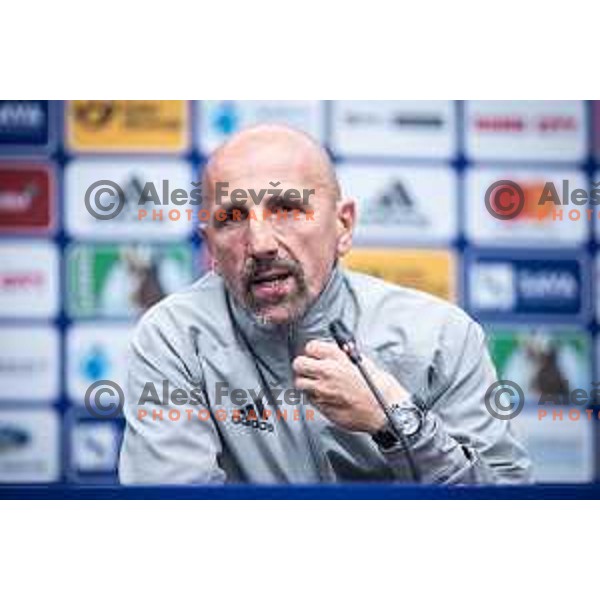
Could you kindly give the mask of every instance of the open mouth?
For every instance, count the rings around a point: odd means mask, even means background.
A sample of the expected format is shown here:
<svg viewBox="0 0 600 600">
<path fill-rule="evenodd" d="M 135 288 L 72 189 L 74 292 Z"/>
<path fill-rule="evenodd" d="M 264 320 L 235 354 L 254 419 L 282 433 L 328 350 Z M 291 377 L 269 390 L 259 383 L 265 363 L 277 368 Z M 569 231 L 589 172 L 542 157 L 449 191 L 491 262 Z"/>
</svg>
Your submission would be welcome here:
<svg viewBox="0 0 600 600">
<path fill-rule="evenodd" d="M 249 283 L 249 287 L 253 296 L 258 300 L 264 302 L 276 302 L 281 300 L 293 291 L 294 278 L 292 272 L 287 269 L 270 269 L 255 273 L 250 279 Z"/>
<path fill-rule="evenodd" d="M 282 282 L 291 277 L 291 273 L 287 270 L 271 270 L 260 273 L 255 274 L 251 279 L 251 285 L 258 285 L 268 283 L 273 283 Z"/>
</svg>

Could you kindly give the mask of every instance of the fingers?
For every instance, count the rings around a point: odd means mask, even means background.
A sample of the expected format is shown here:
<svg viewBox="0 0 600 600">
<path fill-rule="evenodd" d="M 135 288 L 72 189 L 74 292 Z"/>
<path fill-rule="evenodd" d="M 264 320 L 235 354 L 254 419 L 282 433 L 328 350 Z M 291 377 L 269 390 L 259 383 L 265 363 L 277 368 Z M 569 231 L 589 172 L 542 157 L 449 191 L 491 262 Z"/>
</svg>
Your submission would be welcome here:
<svg viewBox="0 0 600 600">
<path fill-rule="evenodd" d="M 306 380 L 310 382 L 312 386 L 319 385 L 321 391 L 334 387 L 337 380 L 341 378 L 347 382 L 347 377 L 341 372 L 339 364 L 328 359 L 324 359 L 318 360 L 304 356 L 300 356 L 293 360 L 292 364 L 295 380 Z"/>
<path fill-rule="evenodd" d="M 299 376 L 294 379 L 294 388 L 308 392 L 309 394 L 313 394 L 316 390 L 318 386 L 317 380 Z"/>
<path fill-rule="evenodd" d="M 304 349 L 304 355 L 317 359 L 338 359 L 345 356 L 343 352 L 339 348 L 336 343 L 319 340 L 312 340 L 307 343 Z"/>
<path fill-rule="evenodd" d="M 325 376 L 326 365 L 320 360 L 319 360 L 302 355 L 297 357 L 296 357 L 292 363 L 292 368 L 296 376 L 314 379 L 321 378 Z"/>
<path fill-rule="evenodd" d="M 297 374 L 304 375 L 311 377 L 322 377 L 333 364 L 346 359 L 344 354 L 335 343 L 318 340 L 312 340 L 306 344 L 303 354 L 296 357 L 292 363 L 292 367 Z"/>
<path fill-rule="evenodd" d="M 343 374 L 346 360 L 344 353 L 339 349 L 335 343 L 312 340 L 305 346 L 304 354 L 297 356 L 292 363 L 295 379 L 295 388 L 303 389 L 311 394 L 311 402 L 333 402 L 337 404 L 340 400 L 336 397 L 340 391 L 339 378 L 347 383 L 349 378 Z"/>
<path fill-rule="evenodd" d="M 300 376 L 294 378 L 294 387 L 307 393 L 311 403 L 319 408 L 332 406 L 334 407 L 346 405 L 345 399 L 338 394 L 327 381 Z"/>
</svg>

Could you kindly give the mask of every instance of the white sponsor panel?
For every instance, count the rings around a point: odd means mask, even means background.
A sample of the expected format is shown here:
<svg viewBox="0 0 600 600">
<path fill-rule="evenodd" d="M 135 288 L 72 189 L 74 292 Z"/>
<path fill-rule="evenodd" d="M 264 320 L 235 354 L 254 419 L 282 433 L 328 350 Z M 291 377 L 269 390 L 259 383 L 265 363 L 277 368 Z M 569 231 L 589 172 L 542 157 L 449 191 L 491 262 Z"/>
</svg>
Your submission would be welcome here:
<svg viewBox="0 0 600 600">
<path fill-rule="evenodd" d="M 23 410 L 0 410 L 0 483 L 49 483 L 57 480 L 60 475 L 60 452 L 59 419 L 55 411 L 43 409 L 35 409 Z"/>
<path fill-rule="evenodd" d="M 594 421 L 588 422 L 587 415 L 582 408 L 580 420 L 572 420 L 568 418 L 569 410 L 575 410 L 568 406 L 547 406 L 542 408 L 547 411 L 547 416 L 540 419 L 537 406 L 534 410 L 525 410 L 511 421 L 517 436 L 524 444 L 531 458 L 533 470 L 533 476 L 536 483 L 585 483 L 594 479 L 594 458 L 593 427 L 598 423 Z M 552 418 L 552 410 L 556 411 L 555 419 Z M 562 420 L 558 417 L 562 411 Z"/>
<path fill-rule="evenodd" d="M 57 313 L 59 306 L 59 259 L 57 247 L 53 243 L 38 241 L 0 243 L 0 317 L 47 318 L 53 318 Z"/>
<path fill-rule="evenodd" d="M 427 100 L 429 101 L 346 101 L 332 102 L 332 145 L 335 153 L 343 157 L 399 157 L 448 159 L 454 156 L 456 149 L 456 104 L 451 101 Z"/>
<path fill-rule="evenodd" d="M 577 162 L 584 159 L 587 151 L 587 128 L 586 109 L 584 101 L 469 101 L 465 103 L 466 146 L 468 156 L 475 160 L 515 160 Z"/>
<path fill-rule="evenodd" d="M 590 309 L 589 304 L 589 273 L 591 269 L 586 256 L 582 254 L 523 251 L 512 254 L 498 251 L 493 254 L 480 253 L 477 257 L 467 256 L 466 273 L 469 279 L 468 294 L 468 306 L 470 311 L 481 312 L 497 312 L 496 316 L 519 317 L 529 320 L 533 318 L 547 318 L 568 320 L 585 318 Z"/>
<path fill-rule="evenodd" d="M 66 209 L 66 227 L 70 234 L 83 239 L 114 240 L 128 239 L 159 240 L 182 240 L 191 233 L 199 206 L 200 199 L 192 196 L 201 193 L 201 187 L 191 185 L 199 182 L 200 176 L 195 174 L 187 161 L 175 159 L 154 159 L 150 157 L 145 159 L 114 159 L 84 158 L 73 161 L 65 169 Z M 111 207 L 120 201 L 121 190 L 124 204 L 122 210 L 112 218 L 103 220 L 95 217 L 86 206 L 85 198 L 87 193 L 92 209 L 102 216 L 112 215 Z"/>
<path fill-rule="evenodd" d="M 289 100 L 234 101 L 220 100 L 204 101 L 198 103 L 200 129 L 199 133 L 201 150 L 206 154 L 211 152 L 225 141 L 233 134 L 241 129 L 264 123 L 286 125 L 305 132 L 318 140 L 323 139 L 324 121 L 324 105 L 323 101 Z"/>
<path fill-rule="evenodd" d="M 0 400 L 18 400 L 51 402 L 57 399 L 59 392 L 60 359 L 58 331 L 54 327 L 44 326 L 1 326 L 0 331 Z"/>
<path fill-rule="evenodd" d="M 450 243 L 457 235 L 457 177 L 451 169 L 444 167 L 404 167 L 343 164 L 337 169 L 343 195 L 357 200 L 358 222 L 355 238 L 357 243 L 425 245 Z"/>
<path fill-rule="evenodd" d="M 117 466 L 120 438 L 119 426 L 113 421 L 102 421 L 94 422 L 86 421 L 77 423 L 71 429 L 71 468 L 77 471 L 87 473 L 113 471 Z"/>
<path fill-rule="evenodd" d="M 587 211 L 592 209 L 589 203 L 589 186 L 583 173 L 578 170 L 560 170 L 480 167 L 468 170 L 466 180 L 466 196 L 467 236 L 471 242 L 484 245 L 501 246 L 556 246 L 575 247 L 586 243 L 589 229 L 589 216 Z M 486 194 L 490 188 L 489 203 L 492 210 L 503 216 L 502 208 L 518 202 L 517 191 L 496 184 L 502 181 L 514 182 L 522 190 L 524 201 L 522 210 L 509 219 L 500 219 L 492 215 L 486 204 Z M 576 205 L 570 201 L 575 193 L 586 194 L 584 204 Z M 557 205 L 551 198 L 562 203 Z M 564 205 L 565 197 L 569 203 Z"/>
<path fill-rule="evenodd" d="M 124 391 L 128 365 L 127 359 L 129 343 L 133 329 L 127 325 L 114 325 L 80 324 L 70 328 L 67 335 L 67 381 L 68 395 L 74 403 L 83 405 L 86 392 L 93 383 L 102 380 L 110 380 L 116 382 Z"/>
</svg>

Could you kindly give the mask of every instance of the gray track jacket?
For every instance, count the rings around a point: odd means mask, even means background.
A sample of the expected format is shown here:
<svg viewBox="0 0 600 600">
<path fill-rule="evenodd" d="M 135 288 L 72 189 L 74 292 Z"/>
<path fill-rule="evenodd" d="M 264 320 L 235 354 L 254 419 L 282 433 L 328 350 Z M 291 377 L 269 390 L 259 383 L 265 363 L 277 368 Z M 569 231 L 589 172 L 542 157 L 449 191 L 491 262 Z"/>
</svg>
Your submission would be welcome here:
<svg viewBox="0 0 600 600">
<path fill-rule="evenodd" d="M 407 460 L 401 448 L 383 452 L 366 433 L 349 432 L 335 425 L 293 391 L 291 362 L 310 339 L 330 339 L 328 325 L 336 317 L 354 332 L 363 352 L 400 381 L 427 408 L 425 424 L 411 446 L 424 482 L 465 483 L 517 483 L 529 480 L 529 460 L 523 448 L 514 438 L 508 421 L 493 419 L 484 406 L 484 393 L 496 377 L 480 326 L 457 307 L 426 294 L 393 285 L 365 275 L 345 271 L 337 267 L 324 290 L 300 321 L 292 326 L 261 325 L 229 296 L 219 275 L 208 274 L 186 290 L 167 297 L 143 316 L 131 342 L 129 372 L 124 412 L 127 423 L 120 458 L 120 480 L 126 484 L 182 484 L 234 482 L 271 483 L 302 483 L 381 480 L 410 481 Z M 169 394 L 179 387 L 178 403 L 165 403 L 165 385 Z M 161 397 L 147 393 L 150 382 Z"/>
</svg>

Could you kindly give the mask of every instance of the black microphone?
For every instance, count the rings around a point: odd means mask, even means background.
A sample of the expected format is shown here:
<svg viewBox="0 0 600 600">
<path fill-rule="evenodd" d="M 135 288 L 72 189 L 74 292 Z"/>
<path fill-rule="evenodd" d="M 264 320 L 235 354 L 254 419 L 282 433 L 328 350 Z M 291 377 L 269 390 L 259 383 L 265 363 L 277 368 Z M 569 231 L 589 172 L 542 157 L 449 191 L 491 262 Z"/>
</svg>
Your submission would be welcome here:
<svg viewBox="0 0 600 600">
<path fill-rule="evenodd" d="M 353 363 L 357 364 L 360 363 L 362 359 L 356 347 L 356 343 L 350 330 L 346 328 L 346 327 L 340 319 L 333 321 L 330 325 L 330 331 L 338 346 L 346 353 Z"/>
<path fill-rule="evenodd" d="M 385 414 L 388 423 L 394 434 L 400 442 L 406 455 L 409 468 L 412 477 L 415 482 L 421 482 L 420 472 L 414 459 L 412 451 L 404 433 L 397 427 L 390 413 L 390 410 L 381 393 L 366 370 L 362 361 L 362 357 L 359 351 L 355 340 L 351 331 L 345 326 L 341 320 L 335 319 L 329 326 L 330 332 L 339 347 L 357 367 L 363 378 Z"/>
</svg>

